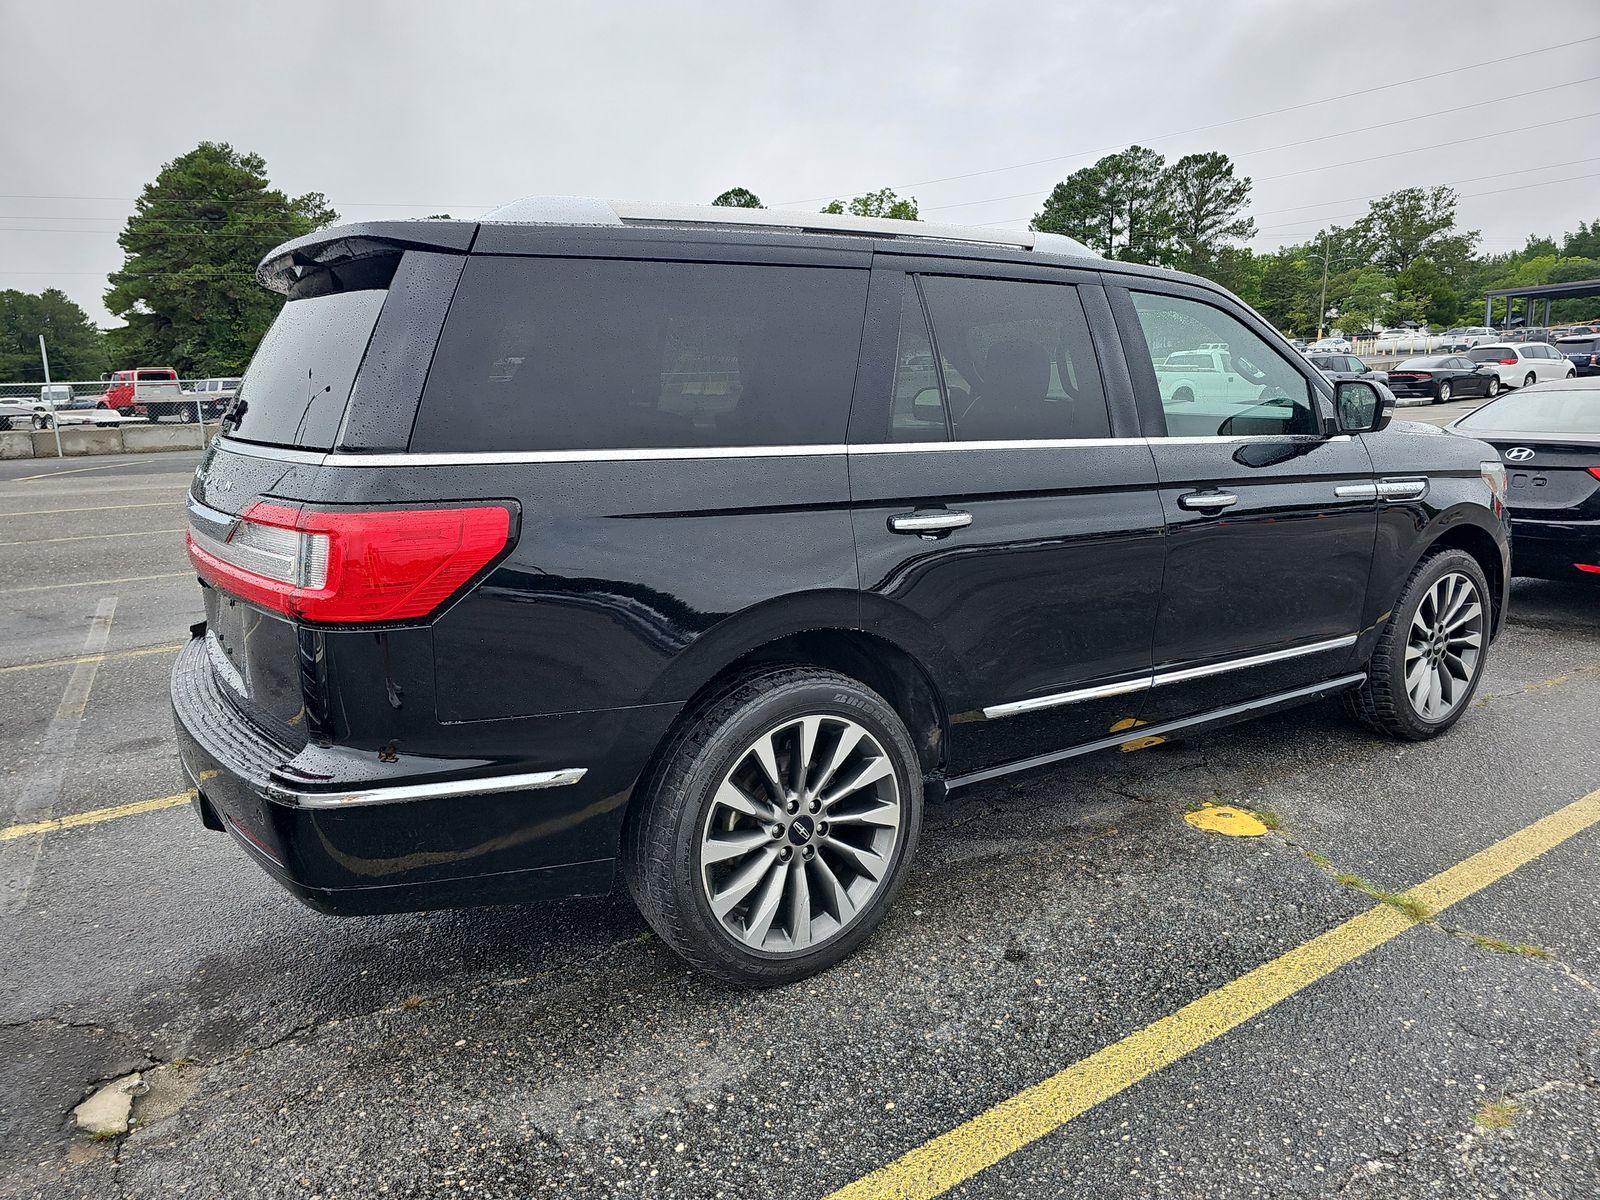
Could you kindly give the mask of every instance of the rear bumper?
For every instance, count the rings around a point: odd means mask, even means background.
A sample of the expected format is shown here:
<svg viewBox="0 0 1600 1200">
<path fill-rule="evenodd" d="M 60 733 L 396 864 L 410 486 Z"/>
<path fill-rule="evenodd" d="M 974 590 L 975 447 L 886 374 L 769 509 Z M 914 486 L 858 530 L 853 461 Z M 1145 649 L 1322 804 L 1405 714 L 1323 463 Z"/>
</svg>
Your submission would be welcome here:
<svg viewBox="0 0 1600 1200">
<path fill-rule="evenodd" d="M 1585 574 L 1576 564 L 1600 566 L 1600 521 L 1551 521 L 1520 518 L 1512 514 L 1512 574 L 1517 575 L 1562 578 L 1575 578 Z"/>
<path fill-rule="evenodd" d="M 179 655 L 172 674 L 171 692 L 179 754 L 204 824 L 228 830 L 265 871 L 303 902 L 324 912 L 353 915 L 604 894 L 610 889 L 624 806 L 654 743 L 647 735 L 658 721 L 657 740 L 675 714 L 633 710 L 542 719 L 549 754 L 565 756 L 561 766 L 528 754 L 518 759 L 431 759 L 403 755 L 399 763 L 382 766 L 372 757 L 311 747 L 298 753 L 272 742 L 237 712 L 215 679 L 202 639 L 197 638 Z M 523 745 L 527 729 L 506 729 L 505 740 Z M 328 767 L 341 762 L 348 768 L 340 779 Z M 594 762 L 575 761 L 586 752 Z"/>
</svg>

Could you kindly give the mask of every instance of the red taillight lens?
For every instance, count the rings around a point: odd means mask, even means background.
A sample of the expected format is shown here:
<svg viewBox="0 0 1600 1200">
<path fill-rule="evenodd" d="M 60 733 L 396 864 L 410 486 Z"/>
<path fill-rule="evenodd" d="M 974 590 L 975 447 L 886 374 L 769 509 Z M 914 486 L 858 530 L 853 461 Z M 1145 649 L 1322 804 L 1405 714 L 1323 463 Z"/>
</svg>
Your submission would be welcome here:
<svg viewBox="0 0 1600 1200">
<path fill-rule="evenodd" d="M 301 509 L 270 502 L 256 502 L 241 517 L 225 543 L 190 530 L 187 541 L 190 559 L 204 580 L 231 594 L 302 621 L 344 624 L 425 619 L 505 549 L 511 537 L 511 511 L 504 506 L 487 506 L 354 511 Z"/>
<path fill-rule="evenodd" d="M 1574 566 L 1579 570 L 1584 572 L 1600 574 L 1600 565 L 1580 563 L 1575 563 Z"/>
<path fill-rule="evenodd" d="M 1519 361 L 1515 356 L 1498 359 L 1499 365 L 1515 365 Z"/>
<path fill-rule="evenodd" d="M 1587 469 L 1588 473 L 1600 480 L 1600 465 L 1588 467 Z"/>
</svg>

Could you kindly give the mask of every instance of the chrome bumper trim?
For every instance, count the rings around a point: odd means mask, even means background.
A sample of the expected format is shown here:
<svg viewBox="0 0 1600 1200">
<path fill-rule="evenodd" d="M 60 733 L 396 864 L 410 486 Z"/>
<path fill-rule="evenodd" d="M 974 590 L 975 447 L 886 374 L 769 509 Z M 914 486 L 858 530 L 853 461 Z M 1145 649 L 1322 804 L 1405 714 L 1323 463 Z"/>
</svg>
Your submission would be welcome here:
<svg viewBox="0 0 1600 1200">
<path fill-rule="evenodd" d="M 558 770 L 498 776 L 480 779 L 386 786 L 340 792 L 304 792 L 272 784 L 269 789 L 271 798 L 303 808 L 331 809 L 422 800 L 493 794 L 567 786 L 579 782 L 586 773 L 586 768 L 567 768 Z"/>
</svg>

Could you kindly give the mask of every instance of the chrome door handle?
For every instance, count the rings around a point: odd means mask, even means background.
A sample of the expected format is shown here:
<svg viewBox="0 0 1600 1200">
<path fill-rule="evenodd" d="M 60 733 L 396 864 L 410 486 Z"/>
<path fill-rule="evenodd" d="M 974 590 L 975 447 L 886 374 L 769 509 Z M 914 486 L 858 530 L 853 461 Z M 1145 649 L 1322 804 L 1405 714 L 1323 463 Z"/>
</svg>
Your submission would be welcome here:
<svg viewBox="0 0 1600 1200">
<path fill-rule="evenodd" d="M 1232 493 L 1216 491 L 1192 492 L 1181 495 L 1176 499 L 1179 507 L 1192 511 L 1211 512 L 1218 511 L 1232 506 L 1238 502 L 1238 496 Z"/>
<path fill-rule="evenodd" d="M 894 533 L 929 535 L 950 531 L 968 526 L 973 522 L 972 514 L 966 511 L 940 509 L 936 510 L 920 510 L 910 513 L 891 516 L 888 520 L 889 529 Z"/>
</svg>

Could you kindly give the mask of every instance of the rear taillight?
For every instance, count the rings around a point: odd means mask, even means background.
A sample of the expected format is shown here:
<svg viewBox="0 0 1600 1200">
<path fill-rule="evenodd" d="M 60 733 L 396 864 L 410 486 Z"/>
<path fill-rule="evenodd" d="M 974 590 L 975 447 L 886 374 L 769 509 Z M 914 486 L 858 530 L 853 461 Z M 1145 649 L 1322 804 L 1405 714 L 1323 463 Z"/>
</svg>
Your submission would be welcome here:
<svg viewBox="0 0 1600 1200">
<path fill-rule="evenodd" d="M 1499 365 L 1516 365 L 1518 359 L 1514 356 L 1510 357 L 1507 357 L 1497 360 Z"/>
<path fill-rule="evenodd" d="M 1580 571 L 1590 573 L 1600 574 L 1600 565 L 1595 564 L 1576 563 L 1572 564 Z"/>
<path fill-rule="evenodd" d="M 342 624 L 414 620 L 428 617 L 507 548 L 511 537 L 512 511 L 499 505 L 418 509 L 334 510 L 303 509 L 262 500 L 244 512 L 224 542 L 191 529 L 187 540 L 189 557 L 202 578 L 222 590 L 301 621 Z"/>
<path fill-rule="evenodd" d="M 1588 365 L 1592 367 L 1600 366 L 1600 354 L 1590 354 L 1588 357 Z"/>
<path fill-rule="evenodd" d="M 1600 466 L 1592 466 L 1586 469 L 1590 474 L 1600 480 Z"/>
<path fill-rule="evenodd" d="M 1505 503 L 1507 491 L 1507 473 L 1502 461 L 1498 460 L 1480 461 L 1480 476 L 1489 487 L 1495 499 L 1497 505 Z"/>
</svg>

